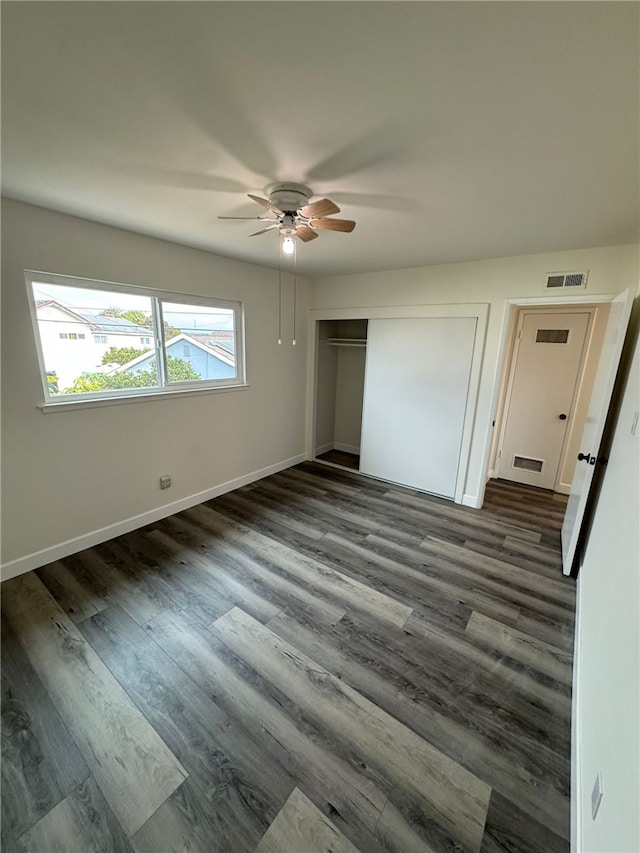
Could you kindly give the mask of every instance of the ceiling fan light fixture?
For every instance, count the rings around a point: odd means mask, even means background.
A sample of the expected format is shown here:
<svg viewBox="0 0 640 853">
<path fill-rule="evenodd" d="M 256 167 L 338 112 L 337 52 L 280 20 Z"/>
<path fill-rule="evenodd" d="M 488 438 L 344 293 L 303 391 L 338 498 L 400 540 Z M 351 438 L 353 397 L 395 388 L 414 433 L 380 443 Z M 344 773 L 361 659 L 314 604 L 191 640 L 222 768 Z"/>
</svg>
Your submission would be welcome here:
<svg viewBox="0 0 640 853">
<path fill-rule="evenodd" d="M 282 236 L 281 241 L 281 247 L 283 254 L 290 255 L 294 254 L 295 250 L 295 243 L 294 238 L 290 235 L 287 234 Z"/>
</svg>

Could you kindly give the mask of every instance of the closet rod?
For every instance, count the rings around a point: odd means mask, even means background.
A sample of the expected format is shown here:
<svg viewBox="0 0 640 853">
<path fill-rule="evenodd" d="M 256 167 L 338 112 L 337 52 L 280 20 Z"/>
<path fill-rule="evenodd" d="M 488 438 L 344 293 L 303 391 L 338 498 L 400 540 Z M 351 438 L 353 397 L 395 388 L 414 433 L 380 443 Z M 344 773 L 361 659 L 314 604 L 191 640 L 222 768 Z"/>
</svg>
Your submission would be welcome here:
<svg viewBox="0 0 640 853">
<path fill-rule="evenodd" d="M 360 347 L 366 347 L 367 339 L 345 338 L 328 338 L 327 341 L 328 345 L 333 346 Z"/>
</svg>

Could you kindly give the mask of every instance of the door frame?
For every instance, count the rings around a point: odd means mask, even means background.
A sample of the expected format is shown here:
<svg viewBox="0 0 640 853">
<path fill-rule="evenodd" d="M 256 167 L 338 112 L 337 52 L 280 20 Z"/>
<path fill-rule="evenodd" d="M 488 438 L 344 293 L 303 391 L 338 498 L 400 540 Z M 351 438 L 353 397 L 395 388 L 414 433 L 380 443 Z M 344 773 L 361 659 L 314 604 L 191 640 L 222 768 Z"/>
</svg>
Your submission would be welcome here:
<svg viewBox="0 0 640 853">
<path fill-rule="evenodd" d="M 477 320 L 464 422 L 454 497 L 454 503 L 476 506 L 475 496 L 468 496 L 464 494 L 474 427 L 477 401 L 489 312 L 489 303 L 472 303 L 468 304 L 451 304 L 363 307 L 335 309 L 312 309 L 309 314 L 306 439 L 306 459 L 313 459 L 316 417 L 318 326 L 319 320 L 384 319 L 469 317 Z"/>
<path fill-rule="evenodd" d="M 482 506 L 487 480 L 494 478 L 496 473 L 496 459 L 505 411 L 505 406 L 511 371 L 511 364 L 514 351 L 515 339 L 520 312 L 528 309 L 537 310 L 558 308 L 564 310 L 570 310 L 572 306 L 579 307 L 593 306 L 594 312 L 598 306 L 611 303 L 618 294 L 611 294 L 558 296 L 553 298 L 548 296 L 515 298 L 505 300 L 504 310 L 498 360 L 491 409 L 493 413 L 493 428 L 490 433 L 485 450 L 486 456 L 484 483 L 482 489 L 478 506 Z M 594 321 L 592 318 L 585 356 L 586 360 L 591 342 Z M 564 460 L 564 453 L 568 444 L 567 439 L 559 467 L 560 471 Z"/>
<path fill-rule="evenodd" d="M 495 420 L 495 451 L 492 457 L 492 470 L 497 477 L 500 467 L 499 455 L 505 440 L 508 415 L 514 388 L 520 340 L 517 334 L 527 314 L 571 314 L 579 310 L 579 306 L 555 306 L 518 306 L 514 316 L 514 327 L 505 368 L 505 381 Z M 569 406 L 567 410 L 569 422 L 562 441 L 557 469 L 554 476 L 553 491 L 569 495 L 571 485 L 561 483 L 561 477 L 575 427 L 573 419 L 582 389 L 588 357 L 592 344 L 595 321 L 597 314 L 597 306 L 590 304 L 583 307 L 582 313 L 587 313 L 589 317 Z"/>
</svg>

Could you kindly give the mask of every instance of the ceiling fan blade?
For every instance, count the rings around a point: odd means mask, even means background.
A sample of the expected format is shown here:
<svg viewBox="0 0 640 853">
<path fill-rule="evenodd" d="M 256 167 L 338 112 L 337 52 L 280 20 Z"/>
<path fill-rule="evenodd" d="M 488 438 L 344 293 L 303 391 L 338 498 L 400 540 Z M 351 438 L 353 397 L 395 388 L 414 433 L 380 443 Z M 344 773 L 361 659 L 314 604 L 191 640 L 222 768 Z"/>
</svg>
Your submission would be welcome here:
<svg viewBox="0 0 640 853">
<path fill-rule="evenodd" d="M 275 224 L 267 226 L 267 227 L 260 230 L 251 234 L 251 235 L 248 236 L 255 236 L 260 235 L 274 229 L 274 228 L 279 227 L 279 223 L 275 223 Z"/>
<path fill-rule="evenodd" d="M 274 221 L 269 218 L 270 217 L 264 216 L 241 217 L 239 216 L 218 216 L 217 219 L 228 220 L 241 220 L 264 221 Z"/>
<path fill-rule="evenodd" d="M 301 215 L 308 218 L 317 217 L 322 217 L 334 214 L 340 212 L 340 208 L 331 200 L 325 198 L 302 207 L 299 211 Z"/>
<path fill-rule="evenodd" d="M 322 230 L 326 230 L 350 233 L 355 227 L 356 223 L 350 220 L 334 219 L 330 219 L 311 219 L 309 224 L 315 228 Z"/>
<path fill-rule="evenodd" d="M 306 225 L 301 225 L 296 228 L 295 234 L 304 242 L 307 242 L 316 238 L 319 236 L 314 230 Z"/>
<path fill-rule="evenodd" d="M 281 210 L 274 205 L 269 201 L 260 197 L 248 193 L 248 197 L 266 209 L 275 214 L 279 216 L 284 215 L 284 211 Z"/>
</svg>

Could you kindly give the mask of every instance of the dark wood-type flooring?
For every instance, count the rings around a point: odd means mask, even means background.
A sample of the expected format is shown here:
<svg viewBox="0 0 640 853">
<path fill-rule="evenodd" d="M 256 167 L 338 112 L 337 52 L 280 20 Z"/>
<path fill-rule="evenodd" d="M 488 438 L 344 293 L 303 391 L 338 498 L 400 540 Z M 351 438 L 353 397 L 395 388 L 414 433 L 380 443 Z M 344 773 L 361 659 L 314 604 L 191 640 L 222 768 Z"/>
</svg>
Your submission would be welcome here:
<svg viewBox="0 0 640 853">
<path fill-rule="evenodd" d="M 318 456 L 316 460 L 323 462 L 327 462 L 333 465 L 336 465 L 353 470 L 358 471 L 359 469 L 360 455 L 338 450 L 332 449 Z"/>
<path fill-rule="evenodd" d="M 575 584 L 560 573 L 559 534 L 565 498 L 504 482 L 491 482 L 481 512 L 317 463 L 306 463 L 8 582 L 2 585 L 2 847 L 4 851 L 183 853 L 315 853 L 443 851 L 550 853 L 569 850 L 570 700 Z"/>
</svg>

